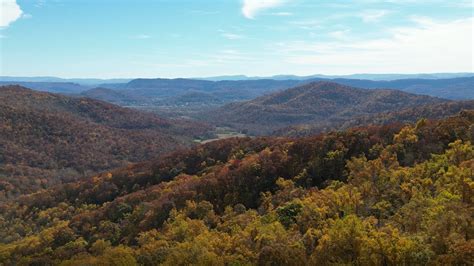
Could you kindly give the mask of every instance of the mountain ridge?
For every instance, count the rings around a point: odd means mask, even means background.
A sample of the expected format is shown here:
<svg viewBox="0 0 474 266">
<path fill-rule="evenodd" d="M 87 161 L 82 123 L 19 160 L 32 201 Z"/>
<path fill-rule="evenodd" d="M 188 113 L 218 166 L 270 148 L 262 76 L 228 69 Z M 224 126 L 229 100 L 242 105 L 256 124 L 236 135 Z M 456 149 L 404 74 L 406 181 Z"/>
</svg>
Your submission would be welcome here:
<svg viewBox="0 0 474 266">
<path fill-rule="evenodd" d="M 43 82 L 0 81 L 4 85 L 13 84 L 22 85 L 36 90 L 60 93 L 72 95 L 79 95 L 97 87 L 115 90 L 126 96 L 131 101 L 122 105 L 133 105 L 136 101 L 140 105 L 153 105 L 160 104 L 164 99 L 181 95 L 193 91 L 211 93 L 213 97 L 217 97 L 222 103 L 252 99 L 276 91 L 316 81 L 326 81 L 335 82 L 354 87 L 377 89 L 384 88 L 401 90 L 417 94 L 422 94 L 456 100 L 467 99 L 474 99 L 474 77 L 464 77 L 437 79 L 413 79 L 381 80 L 373 80 L 338 78 L 331 79 L 327 78 L 291 79 L 219 80 L 215 81 L 207 80 L 185 79 L 186 78 L 170 79 L 159 78 L 153 79 L 134 79 L 124 83 L 104 83 L 92 85 L 90 84 Z M 101 97 L 108 99 L 106 95 L 102 94 Z M 110 91 L 111 95 L 115 93 Z"/>
<path fill-rule="evenodd" d="M 207 121 L 213 121 L 217 124 L 227 125 L 242 130 L 247 130 L 256 134 L 268 134 L 283 127 L 298 123 L 325 122 L 339 122 L 346 121 L 358 116 L 394 110 L 415 105 L 447 102 L 447 100 L 427 96 L 411 94 L 400 91 L 384 89 L 373 90 L 357 88 L 326 81 L 318 81 L 259 97 L 250 101 L 227 104 L 216 111 L 206 113 Z"/>
<path fill-rule="evenodd" d="M 85 98 L 80 98 L 35 91 L 19 86 L 0 87 L 0 159 L 0 200 L 67 181 L 75 180 L 80 177 L 91 173 L 126 165 L 132 162 L 139 162 L 178 148 L 191 145 L 197 135 L 204 134 L 210 129 L 206 126 L 195 122 L 168 120 L 155 115 L 121 107 L 106 102 Z"/>
</svg>

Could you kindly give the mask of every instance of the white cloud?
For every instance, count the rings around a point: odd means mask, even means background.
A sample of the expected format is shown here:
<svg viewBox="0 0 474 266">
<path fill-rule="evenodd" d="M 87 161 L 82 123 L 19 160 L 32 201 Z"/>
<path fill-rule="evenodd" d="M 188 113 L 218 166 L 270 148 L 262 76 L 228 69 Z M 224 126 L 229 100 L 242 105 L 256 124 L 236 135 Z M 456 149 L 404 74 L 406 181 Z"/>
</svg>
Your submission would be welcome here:
<svg viewBox="0 0 474 266">
<path fill-rule="evenodd" d="M 147 39 L 151 38 L 151 36 L 146 34 L 140 34 L 133 36 L 130 38 L 135 39 Z"/>
<path fill-rule="evenodd" d="M 273 13 L 272 14 L 272 15 L 277 16 L 291 16 L 294 14 L 290 12 L 275 12 Z"/>
<path fill-rule="evenodd" d="M 45 1 L 47 0 L 37 0 L 35 4 L 35 7 L 40 8 L 44 6 L 45 5 Z"/>
<path fill-rule="evenodd" d="M 231 49 L 225 49 L 223 50 L 217 51 L 215 54 L 211 55 L 206 58 L 206 61 L 212 64 L 234 64 L 237 62 L 246 62 L 255 60 L 255 58 L 247 55 L 239 51 Z"/>
<path fill-rule="evenodd" d="M 341 73 L 364 72 L 398 72 L 402 73 L 419 72 L 437 72 L 441 71 L 452 72 L 474 71 L 473 38 L 474 17 L 445 22 L 439 22 L 424 18 L 415 18 L 415 27 L 394 28 L 388 31 L 392 37 L 385 38 L 362 40 L 358 39 L 321 42 L 313 42 L 301 41 L 279 44 L 279 52 L 286 54 L 287 63 L 298 65 L 320 66 L 328 70 L 335 70 Z"/>
<path fill-rule="evenodd" d="M 379 21 L 382 17 L 386 16 L 389 12 L 390 11 L 384 10 L 367 10 L 359 15 L 363 21 L 364 22 L 368 23 L 375 22 Z"/>
<path fill-rule="evenodd" d="M 311 30 L 318 29 L 322 28 L 322 22 L 321 20 L 309 19 L 311 20 L 307 20 L 291 21 L 289 23 L 290 25 L 294 25 L 299 28 L 302 29 L 307 30 Z"/>
<path fill-rule="evenodd" d="M 329 36 L 330 36 L 335 39 L 342 40 L 343 40 L 347 39 L 347 35 L 350 31 L 350 29 L 344 29 L 346 30 L 341 30 L 330 32 L 329 31 Z"/>
<path fill-rule="evenodd" d="M 458 2 L 452 3 L 450 3 L 456 7 L 463 8 L 474 8 L 474 1 L 470 0 L 461 0 Z"/>
<path fill-rule="evenodd" d="M 232 40 L 236 40 L 244 38 L 244 36 L 242 35 L 230 33 L 222 33 L 221 36 L 227 39 Z"/>
<path fill-rule="evenodd" d="M 286 2 L 288 0 L 243 0 L 243 3 L 241 11 L 244 16 L 249 19 L 254 19 L 257 13 L 258 14 L 262 10 L 280 6 Z"/>
<path fill-rule="evenodd" d="M 0 27 L 7 27 L 12 23 L 21 17 L 21 16 L 23 12 L 20 7 L 16 2 L 16 0 L 0 0 Z"/>
</svg>

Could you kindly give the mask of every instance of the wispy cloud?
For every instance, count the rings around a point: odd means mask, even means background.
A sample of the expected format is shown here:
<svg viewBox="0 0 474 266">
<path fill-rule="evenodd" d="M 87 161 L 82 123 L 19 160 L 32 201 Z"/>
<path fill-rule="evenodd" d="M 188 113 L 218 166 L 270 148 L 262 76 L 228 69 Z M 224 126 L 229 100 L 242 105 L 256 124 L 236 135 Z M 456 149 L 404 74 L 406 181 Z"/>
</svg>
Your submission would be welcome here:
<svg viewBox="0 0 474 266">
<path fill-rule="evenodd" d="M 347 34 L 350 32 L 350 29 L 343 29 L 345 30 L 340 30 L 329 32 L 329 34 L 328 35 L 334 39 L 341 40 L 347 40 L 348 38 Z"/>
<path fill-rule="evenodd" d="M 164 68 L 168 69 L 172 68 L 179 69 L 190 69 L 198 67 L 200 68 L 217 67 L 221 67 L 230 65 L 235 64 L 248 63 L 253 62 L 256 60 L 254 56 L 249 55 L 233 49 L 221 49 L 223 50 L 218 50 L 211 54 L 191 54 L 189 59 L 180 62 L 166 63 L 151 63 L 147 61 L 141 60 L 134 60 L 130 62 L 133 64 L 142 67 L 150 67 L 158 69 L 162 69 Z"/>
<path fill-rule="evenodd" d="M 362 12 L 359 16 L 364 22 L 368 23 L 380 21 L 379 20 L 390 13 L 389 12 L 388 10 L 369 10 Z"/>
<path fill-rule="evenodd" d="M 221 12 L 214 10 L 191 10 L 189 11 L 191 14 L 202 15 L 211 15 L 218 14 Z"/>
<path fill-rule="evenodd" d="M 459 0 L 458 2 L 450 3 L 453 5 L 460 8 L 472 8 L 470 9 L 474 8 L 474 1 L 470 0 Z"/>
<path fill-rule="evenodd" d="M 386 72 L 435 72 L 441 69 L 452 72 L 469 70 L 474 71 L 472 62 L 473 58 L 473 41 L 471 37 L 474 23 L 474 17 L 450 21 L 436 21 L 426 18 L 413 18 L 414 27 L 399 27 L 388 30 L 391 36 L 386 38 L 377 38 L 365 40 L 349 39 L 314 42 L 302 41 L 285 42 L 277 44 L 279 52 L 285 54 L 287 63 L 298 65 L 323 65 L 328 68 L 334 67 L 340 71 L 355 72 L 353 70 L 377 73 L 381 68 Z M 333 32 L 336 37 L 343 33 Z"/>
<path fill-rule="evenodd" d="M 0 21 L 0 28 L 3 27 L 7 27 L 22 16 L 23 12 L 20 7 L 17 3 L 16 0 L 0 0 L 0 8 L 1 12 Z"/>
<path fill-rule="evenodd" d="M 21 18 L 26 19 L 28 19 L 32 18 L 32 15 L 27 13 L 23 13 L 21 17 Z"/>
<path fill-rule="evenodd" d="M 134 39 L 150 39 L 151 37 L 150 35 L 146 34 L 140 34 L 132 36 L 129 38 Z"/>
<path fill-rule="evenodd" d="M 275 13 L 271 13 L 271 15 L 276 16 L 291 16 L 294 14 L 290 12 L 273 12 Z"/>
<path fill-rule="evenodd" d="M 289 24 L 297 27 L 301 29 L 308 30 L 318 29 L 321 28 L 322 21 L 314 19 L 309 19 L 307 20 L 302 20 L 290 21 Z"/>
<path fill-rule="evenodd" d="M 35 4 L 34 5 L 35 7 L 40 8 L 44 6 L 45 4 L 45 0 L 37 0 Z"/>
<path fill-rule="evenodd" d="M 371 23 L 380 21 L 383 18 L 392 12 L 388 10 L 370 9 L 358 13 L 356 12 L 343 12 L 335 13 L 323 16 L 317 18 L 298 20 L 289 21 L 288 24 L 296 26 L 301 29 L 308 30 L 320 29 L 329 25 L 332 26 L 336 25 L 340 22 L 344 23 L 345 20 L 352 18 L 356 18 L 360 19 L 365 23 Z"/>
<path fill-rule="evenodd" d="M 287 2 L 289 0 L 243 0 L 243 3 L 241 11 L 244 16 L 249 19 L 254 19 L 257 14 L 263 10 L 280 6 Z"/>
<path fill-rule="evenodd" d="M 225 50 L 216 51 L 218 52 L 208 57 L 209 58 L 211 63 L 222 64 L 226 64 L 239 62 L 250 61 L 255 60 L 255 58 L 236 50 L 230 49 L 223 49 Z"/>
<path fill-rule="evenodd" d="M 236 40 L 244 38 L 244 36 L 239 34 L 229 33 L 222 33 L 221 36 L 227 39 L 232 40 Z"/>
</svg>

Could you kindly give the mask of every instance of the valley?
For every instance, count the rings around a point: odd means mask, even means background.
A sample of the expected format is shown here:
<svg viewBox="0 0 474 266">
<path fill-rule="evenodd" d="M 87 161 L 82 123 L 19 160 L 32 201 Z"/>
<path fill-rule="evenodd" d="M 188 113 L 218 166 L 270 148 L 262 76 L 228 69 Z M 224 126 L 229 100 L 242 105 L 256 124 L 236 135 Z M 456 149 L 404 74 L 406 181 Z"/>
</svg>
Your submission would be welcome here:
<svg viewBox="0 0 474 266">
<path fill-rule="evenodd" d="M 456 224 L 471 223 L 472 195 L 472 170 L 474 131 L 474 100 L 454 100 L 390 89 L 364 89 L 327 81 L 285 81 L 285 86 L 276 81 L 266 90 L 266 81 L 257 81 L 251 84 L 226 82 L 249 88 L 234 94 L 225 94 L 235 89 L 203 81 L 188 82 L 173 88 L 175 80 L 138 81 L 142 89 L 97 88 L 84 91 L 79 94 L 42 92 L 16 85 L 0 86 L 0 259 L 1 263 L 86 265 L 118 259 L 127 265 L 184 264 L 259 264 L 263 261 L 277 263 L 319 264 L 328 261 L 381 264 L 389 254 L 404 252 L 405 244 L 381 247 L 373 244 L 373 238 L 395 243 L 401 241 L 411 246 L 411 251 L 390 258 L 390 264 L 465 263 L 470 259 L 465 249 L 473 244 L 468 227 L 457 226 L 438 232 L 438 228 L 456 211 Z M 364 249 L 356 249 L 356 259 L 344 257 L 340 252 L 342 247 L 358 235 L 365 248 L 381 252 L 376 256 Z M 447 210 L 430 216 L 423 215 L 435 209 Z M 420 219 L 425 226 L 413 232 L 415 225 Z M 440 245 L 449 247 L 449 252 L 438 249 Z"/>
<path fill-rule="evenodd" d="M 2 158 L 0 165 L 2 181 L 0 200 L 5 200 L 67 182 L 72 182 L 103 171 L 154 158 L 175 150 L 230 138 L 240 138 L 260 136 L 281 136 L 300 137 L 357 127 L 398 123 L 414 123 L 423 118 L 440 119 L 457 114 L 463 110 L 474 110 L 474 100 L 458 101 L 385 89 L 361 89 L 327 81 L 276 80 L 228 81 L 176 80 L 157 79 L 132 81 L 112 88 L 100 88 L 85 90 L 78 95 L 70 94 L 69 83 L 63 91 L 64 83 L 46 84 L 65 95 L 38 92 L 15 85 L 0 87 L 0 102 L 2 110 L 1 146 Z M 439 80 L 442 85 L 450 81 Z M 437 80 L 425 80 L 431 84 Z M 232 90 L 235 94 L 225 94 Z M 17 154 L 22 154 L 20 161 Z"/>
<path fill-rule="evenodd" d="M 212 128 L 204 124 L 187 120 L 168 120 L 153 114 L 134 110 L 87 98 L 76 98 L 31 90 L 20 86 L 0 86 L 0 175 L 1 179 L 0 194 L 0 201 L 49 187 L 54 185 L 72 181 L 103 171 L 150 159 L 179 148 L 190 146 L 194 138 L 209 135 Z"/>
<path fill-rule="evenodd" d="M 216 138 L 208 139 L 195 139 L 194 141 L 200 144 L 205 144 L 214 141 L 231 138 L 240 138 L 247 137 L 247 135 L 246 134 L 241 132 L 237 132 L 233 129 L 228 127 L 216 127 L 214 131 L 213 132 L 216 136 Z"/>
</svg>

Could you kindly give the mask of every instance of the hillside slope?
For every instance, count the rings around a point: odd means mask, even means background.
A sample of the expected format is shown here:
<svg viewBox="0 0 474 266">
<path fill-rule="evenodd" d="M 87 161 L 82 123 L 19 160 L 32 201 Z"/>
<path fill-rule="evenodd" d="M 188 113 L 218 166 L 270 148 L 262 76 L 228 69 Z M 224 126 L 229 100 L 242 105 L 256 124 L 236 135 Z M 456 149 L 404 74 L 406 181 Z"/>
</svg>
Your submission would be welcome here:
<svg viewBox="0 0 474 266">
<path fill-rule="evenodd" d="M 116 90 L 105 88 L 97 87 L 99 88 L 95 88 L 81 92 L 81 96 L 94 99 L 100 100 L 119 105 L 124 105 L 135 104 L 134 99 Z"/>
<path fill-rule="evenodd" d="M 350 87 L 330 82 L 322 82 L 311 83 L 260 97 L 250 101 L 237 103 L 232 103 L 204 115 L 208 120 L 220 125 L 229 126 L 241 130 L 245 130 L 253 134 L 270 134 L 276 130 L 292 125 L 309 123 L 323 125 L 323 129 L 330 129 L 334 125 L 349 121 L 359 116 L 399 110 L 403 108 L 427 104 L 447 102 L 446 100 L 425 96 L 406 93 L 394 90 L 369 90 Z"/>
<path fill-rule="evenodd" d="M 474 99 L 474 77 L 465 77 L 430 79 L 415 78 L 409 79 L 383 80 L 352 79 L 346 78 L 334 78 L 334 79 L 319 77 L 298 80 L 292 79 L 267 79 L 245 80 L 223 80 L 217 81 L 186 79 L 136 79 L 119 86 L 111 86 L 112 89 L 119 89 L 130 96 L 139 97 L 148 102 L 155 98 L 168 97 L 180 95 L 190 91 L 198 91 L 210 93 L 217 97 L 224 102 L 240 100 L 247 100 L 273 92 L 318 81 L 334 82 L 348 86 L 370 89 L 394 89 L 416 94 L 420 94 L 449 99 L 453 99 L 458 100 L 463 99 L 467 100 Z"/>
<path fill-rule="evenodd" d="M 442 119 L 456 114 L 464 110 L 474 110 L 474 100 L 468 101 L 453 101 L 409 107 L 398 110 L 360 116 L 358 116 L 353 119 L 339 123 L 325 123 L 327 124 L 319 123 L 294 125 L 289 127 L 283 128 L 274 132 L 273 134 L 279 136 L 308 136 L 320 133 L 324 131 L 329 127 L 335 130 L 341 130 L 353 127 L 361 126 L 380 125 L 384 125 L 394 123 L 413 123 L 423 118 L 432 119 Z"/>
<path fill-rule="evenodd" d="M 71 94 L 77 94 L 88 89 L 90 87 L 76 83 L 70 82 L 33 82 L 11 81 L 0 81 L 0 86 L 21 86 L 36 90 L 54 93 Z"/>
<path fill-rule="evenodd" d="M 474 99 L 474 77 L 464 77 L 441 79 L 404 79 L 385 81 L 362 80 L 354 79 L 335 79 L 332 81 L 342 84 L 350 86 L 372 89 L 381 88 L 387 88 L 396 89 L 411 93 L 429 95 L 431 96 L 457 100 L 468 99 Z"/>
<path fill-rule="evenodd" d="M 284 265 L 320 265 L 324 264 L 367 265 L 468 265 L 472 260 L 473 235 L 472 230 L 474 148 L 471 143 L 474 139 L 474 112 L 465 111 L 457 116 L 439 121 L 421 121 L 414 125 L 396 125 L 362 128 L 298 139 L 276 138 L 246 138 L 218 141 L 167 155 L 158 160 L 127 167 L 23 197 L 0 206 L 0 263 L 86 265 L 136 265 L 257 265 L 261 264 Z"/>
<path fill-rule="evenodd" d="M 198 92 L 207 94 L 212 96 L 210 104 L 215 101 L 214 97 L 219 99 L 223 103 L 239 100 L 248 100 L 260 96 L 269 91 L 273 91 L 286 88 L 305 83 L 304 81 L 288 80 L 281 81 L 271 80 L 215 81 L 198 80 L 188 79 L 136 79 L 129 82 L 118 89 L 120 92 L 136 99 L 140 99 L 141 102 L 147 104 L 161 104 L 164 99 Z M 202 102 L 199 104 L 204 104 L 208 102 Z"/>
<path fill-rule="evenodd" d="M 200 124 L 167 120 L 154 115 L 120 107 L 107 103 L 86 98 L 74 98 L 53 94 L 33 91 L 19 86 L 0 87 L 0 149 L 0 198 L 32 191 L 58 183 L 101 171 L 152 158 L 162 153 L 191 144 L 193 137 L 204 133 L 208 128 Z"/>
</svg>

